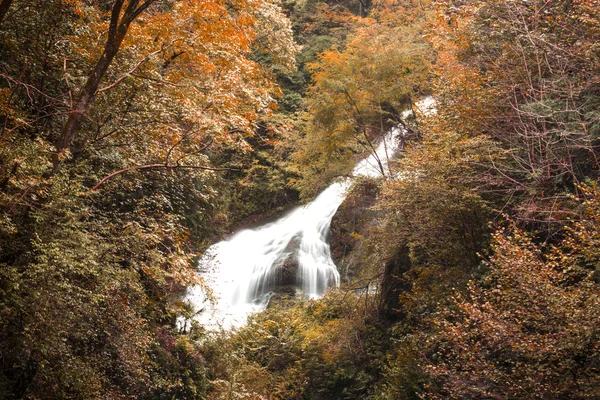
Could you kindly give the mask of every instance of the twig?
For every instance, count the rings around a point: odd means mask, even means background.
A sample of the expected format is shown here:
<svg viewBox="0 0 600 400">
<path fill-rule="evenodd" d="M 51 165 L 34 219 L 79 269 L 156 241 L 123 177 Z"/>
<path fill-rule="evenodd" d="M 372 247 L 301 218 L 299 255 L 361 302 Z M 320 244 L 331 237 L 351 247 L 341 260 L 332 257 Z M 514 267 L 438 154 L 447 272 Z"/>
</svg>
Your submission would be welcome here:
<svg viewBox="0 0 600 400">
<path fill-rule="evenodd" d="M 99 89 L 97 93 L 100 93 L 113 88 L 118 85 L 124 80 L 128 77 L 132 75 L 142 64 L 153 56 L 161 52 L 162 48 L 149 54 L 138 62 L 133 68 L 124 74 L 111 84 L 103 88 Z"/>
</svg>

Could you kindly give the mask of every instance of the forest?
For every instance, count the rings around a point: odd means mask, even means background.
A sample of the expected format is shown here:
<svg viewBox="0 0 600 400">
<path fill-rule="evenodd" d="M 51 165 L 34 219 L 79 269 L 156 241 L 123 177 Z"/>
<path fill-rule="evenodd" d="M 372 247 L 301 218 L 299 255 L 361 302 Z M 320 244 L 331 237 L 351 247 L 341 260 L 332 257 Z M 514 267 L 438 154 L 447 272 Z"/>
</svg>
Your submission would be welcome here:
<svg viewBox="0 0 600 400">
<path fill-rule="evenodd" d="M 0 399 L 288 399 L 292 400 L 533 399 L 600 399 L 600 0 L 0 0 Z M 391 129 L 400 130 L 398 150 L 378 176 L 355 178 L 331 222 L 328 240 L 340 277 L 320 298 L 310 298 L 286 289 L 271 298 L 267 308 L 237 328 L 213 330 L 196 318 L 203 311 L 185 297 L 189 287 L 200 288 L 210 300 L 212 289 L 197 266 L 208 248 L 237 231 L 310 202 L 331 183 L 351 175 L 356 162 L 370 154 Z M 434 101 L 434 110 L 422 109 L 423 99 Z"/>
</svg>

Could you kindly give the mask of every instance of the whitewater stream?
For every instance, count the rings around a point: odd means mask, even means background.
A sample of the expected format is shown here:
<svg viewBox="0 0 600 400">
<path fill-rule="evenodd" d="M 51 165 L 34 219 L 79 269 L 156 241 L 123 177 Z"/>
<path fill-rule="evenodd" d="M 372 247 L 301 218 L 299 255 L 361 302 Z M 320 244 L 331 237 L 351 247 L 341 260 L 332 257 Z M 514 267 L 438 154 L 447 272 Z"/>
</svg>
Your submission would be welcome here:
<svg viewBox="0 0 600 400">
<path fill-rule="evenodd" d="M 195 319 L 209 329 L 229 329 L 243 324 L 250 313 L 264 310 L 273 294 L 273 290 L 282 285 L 292 285 L 309 298 L 320 298 L 328 288 L 340 286 L 340 275 L 331 257 L 328 237 L 332 218 L 344 199 L 351 183 L 351 177 L 333 183 L 309 203 L 295 208 L 276 220 L 254 228 L 240 230 L 231 237 L 210 247 L 199 261 L 199 271 L 213 293 L 215 301 L 210 303 L 202 287 L 193 287 L 189 289 L 186 297 L 199 311 Z M 388 173 L 388 162 L 397 149 L 403 132 L 398 128 L 394 128 L 383 139 L 373 154 L 359 162 L 353 170 L 352 176 L 379 176 Z M 433 100 L 427 99 L 420 104 L 424 107 L 429 107 Z"/>
</svg>

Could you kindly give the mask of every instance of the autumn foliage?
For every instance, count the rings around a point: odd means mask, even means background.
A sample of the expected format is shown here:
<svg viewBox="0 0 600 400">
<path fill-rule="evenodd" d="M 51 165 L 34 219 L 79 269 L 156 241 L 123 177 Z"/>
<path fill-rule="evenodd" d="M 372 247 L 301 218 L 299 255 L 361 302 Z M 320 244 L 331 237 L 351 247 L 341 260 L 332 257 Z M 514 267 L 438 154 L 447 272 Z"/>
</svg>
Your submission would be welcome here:
<svg viewBox="0 0 600 400">
<path fill-rule="evenodd" d="M 592 398 L 597 395 L 599 377 L 597 367 L 600 360 L 600 343 L 598 339 L 600 303 L 598 287 L 597 246 L 600 198 L 598 191 L 589 189 L 585 192 L 591 196 L 586 203 L 588 209 L 586 219 L 570 228 L 565 239 L 555 247 L 545 250 L 534 244 L 528 235 L 516 228 L 498 230 L 492 239 L 493 256 L 482 266 L 489 270 L 483 280 L 470 283 L 466 295 L 459 295 L 454 299 L 455 311 L 449 312 L 438 323 L 441 330 L 428 370 L 439 380 L 438 398 L 463 398 L 467 397 L 500 398 Z"/>
<path fill-rule="evenodd" d="M 599 157 L 600 131 L 600 4 L 593 0 L 519 1 L 274 0 L 1 0 L 0 5 L 0 397 L 10 399 L 588 399 L 600 397 L 600 229 Z M 204 284 L 193 266 L 199 253 L 238 225 L 283 210 L 301 196 L 307 200 L 335 178 L 349 174 L 356 160 L 370 153 L 391 127 L 399 128 L 399 150 L 381 176 L 357 181 L 337 215 L 331 235 L 345 285 L 317 301 L 281 295 L 237 332 L 209 332 L 196 321 L 182 327 L 177 320 L 193 321 L 199 311 L 181 299 L 187 285 Z M 436 109 L 425 112 L 416 105 L 426 96 L 433 97 Z"/>
<path fill-rule="evenodd" d="M 235 190 L 243 165 L 251 165 L 255 147 L 249 140 L 263 126 L 269 126 L 279 92 L 273 70 L 294 70 L 296 49 L 289 22 L 278 3 L 251 1 L 213 1 L 125 0 L 103 1 L 55 0 L 20 0 L 1 3 L 0 56 L 0 380 L 1 398 L 203 398 L 208 388 L 208 378 L 197 343 L 178 331 L 174 320 L 184 311 L 176 296 L 189 284 L 199 283 L 193 268 L 196 253 L 226 229 L 229 204 L 218 194 Z M 254 52 L 274 53 L 270 64 L 254 59 Z M 220 176 L 217 171 L 240 171 L 237 177 Z"/>
</svg>

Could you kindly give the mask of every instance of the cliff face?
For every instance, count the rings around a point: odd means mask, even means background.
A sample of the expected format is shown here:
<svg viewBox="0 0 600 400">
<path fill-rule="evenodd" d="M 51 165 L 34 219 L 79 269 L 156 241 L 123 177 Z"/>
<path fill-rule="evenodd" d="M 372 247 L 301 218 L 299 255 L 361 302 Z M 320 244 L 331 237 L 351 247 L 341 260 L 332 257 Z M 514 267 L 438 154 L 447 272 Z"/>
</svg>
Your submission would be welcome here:
<svg viewBox="0 0 600 400">
<path fill-rule="evenodd" d="M 338 209 L 332 221 L 330 243 L 332 257 L 337 266 L 341 276 L 342 283 L 346 283 L 359 276 L 364 269 L 367 253 L 363 238 L 367 236 L 370 229 L 374 228 L 377 220 L 377 216 L 381 211 L 376 210 L 372 207 L 376 204 L 380 191 L 380 179 L 363 177 L 356 180 L 343 203 Z"/>
</svg>

